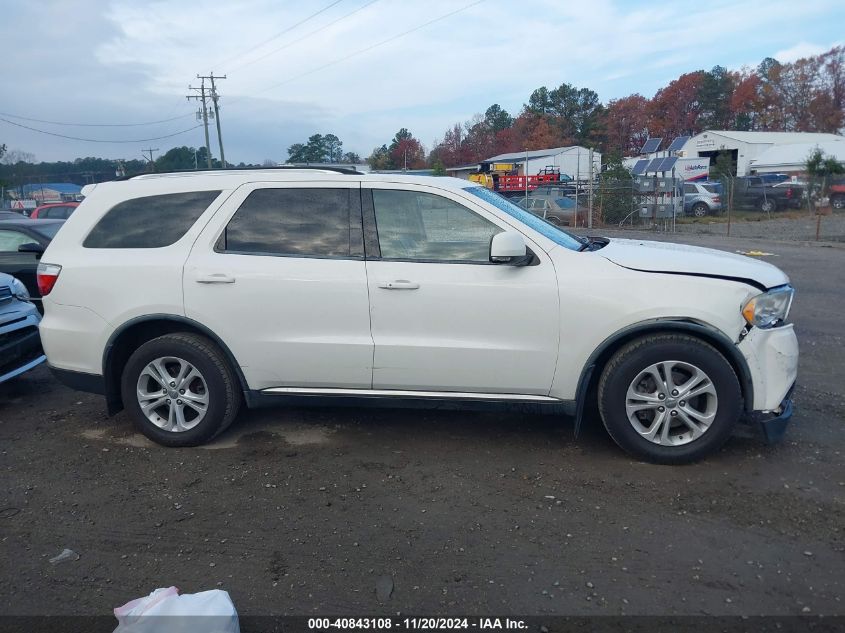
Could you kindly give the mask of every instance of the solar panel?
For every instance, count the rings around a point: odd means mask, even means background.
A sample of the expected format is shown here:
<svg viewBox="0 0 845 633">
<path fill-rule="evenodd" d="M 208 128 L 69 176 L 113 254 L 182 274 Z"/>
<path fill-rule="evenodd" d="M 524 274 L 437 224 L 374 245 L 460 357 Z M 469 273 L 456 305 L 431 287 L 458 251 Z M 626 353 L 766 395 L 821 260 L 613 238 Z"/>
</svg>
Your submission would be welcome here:
<svg viewBox="0 0 845 633">
<path fill-rule="evenodd" d="M 663 161 L 665 157 L 659 157 L 651 160 L 643 172 L 657 172 L 660 165 Z"/>
<path fill-rule="evenodd" d="M 670 172 L 674 166 L 677 162 L 678 158 L 676 157 L 669 157 L 664 159 L 659 167 L 658 171 L 665 172 Z"/>
<path fill-rule="evenodd" d="M 640 175 L 644 173 L 646 165 L 650 162 L 648 159 L 641 159 L 643 160 L 638 160 L 632 170 L 632 175 Z"/>
<path fill-rule="evenodd" d="M 682 136 L 674 139 L 670 145 L 667 149 L 667 151 L 676 151 L 682 149 L 682 148 L 690 138 L 690 136 Z"/>
<path fill-rule="evenodd" d="M 649 138 L 645 143 L 641 150 L 640 154 L 645 154 L 657 151 L 662 141 L 662 137 L 657 137 L 655 138 Z"/>
</svg>

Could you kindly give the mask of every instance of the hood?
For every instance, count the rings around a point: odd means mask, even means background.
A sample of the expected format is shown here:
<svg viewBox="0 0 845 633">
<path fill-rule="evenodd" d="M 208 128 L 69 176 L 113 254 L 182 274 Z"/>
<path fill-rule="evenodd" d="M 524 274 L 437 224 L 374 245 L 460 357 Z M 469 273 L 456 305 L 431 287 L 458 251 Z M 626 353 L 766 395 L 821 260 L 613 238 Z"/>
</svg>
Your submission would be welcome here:
<svg viewBox="0 0 845 633">
<path fill-rule="evenodd" d="M 673 274 L 682 274 L 729 279 L 747 283 L 763 290 L 788 283 L 789 277 L 775 266 L 749 257 L 712 249 L 680 244 L 651 241 L 614 238 L 597 253 L 617 265 L 637 271 Z"/>
</svg>

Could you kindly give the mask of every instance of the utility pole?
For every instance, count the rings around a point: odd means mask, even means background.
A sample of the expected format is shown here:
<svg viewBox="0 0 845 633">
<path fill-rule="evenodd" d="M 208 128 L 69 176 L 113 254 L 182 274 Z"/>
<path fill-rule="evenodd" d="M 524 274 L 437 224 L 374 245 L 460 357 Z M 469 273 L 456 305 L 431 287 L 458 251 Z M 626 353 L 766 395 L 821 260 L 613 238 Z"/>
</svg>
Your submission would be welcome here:
<svg viewBox="0 0 845 633">
<path fill-rule="evenodd" d="M 593 162 L 594 154 L 592 147 L 589 151 L 589 178 L 588 203 L 588 210 L 587 227 L 592 230 L 593 212 L 593 201 L 594 179 L 594 166 Z M 576 208 L 576 217 L 577 215 L 577 206 Z"/>
<path fill-rule="evenodd" d="M 186 99 L 190 100 L 193 99 L 200 100 L 202 105 L 201 113 L 205 134 L 205 145 L 207 152 L 207 163 L 208 169 L 213 169 L 210 148 L 208 125 L 208 115 L 206 99 L 206 91 L 204 79 L 202 79 L 200 88 L 189 86 L 189 90 L 193 90 L 199 92 L 199 95 L 187 95 Z"/>
<path fill-rule="evenodd" d="M 216 124 L 221 160 L 221 166 L 225 169 L 227 165 L 225 159 L 222 137 L 218 103 L 219 96 L 216 90 L 215 79 L 226 79 L 226 75 L 215 77 L 213 71 L 212 71 L 209 76 L 203 76 L 197 75 L 197 78 L 202 80 L 209 79 L 211 84 L 210 94 L 214 108 L 214 116 Z"/>
<path fill-rule="evenodd" d="M 142 150 L 142 154 L 149 153 L 149 162 L 150 172 L 155 171 L 153 156 L 153 151 L 159 151 L 159 148 L 149 148 L 145 150 Z"/>
</svg>

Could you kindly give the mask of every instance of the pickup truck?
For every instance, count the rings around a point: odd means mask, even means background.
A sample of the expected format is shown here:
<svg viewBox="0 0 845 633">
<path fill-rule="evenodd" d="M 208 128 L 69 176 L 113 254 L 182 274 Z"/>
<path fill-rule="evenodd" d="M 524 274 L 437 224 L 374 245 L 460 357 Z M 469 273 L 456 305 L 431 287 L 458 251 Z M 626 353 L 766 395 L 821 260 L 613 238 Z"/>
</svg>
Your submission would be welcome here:
<svg viewBox="0 0 845 633">
<path fill-rule="evenodd" d="M 736 177 L 734 188 L 734 203 L 738 206 L 751 207 L 767 213 L 786 208 L 801 208 L 803 190 L 798 186 L 775 186 L 758 176 Z"/>
<path fill-rule="evenodd" d="M 829 193 L 830 204 L 836 209 L 839 210 L 845 209 L 845 183 L 835 183 L 830 186 Z"/>
</svg>

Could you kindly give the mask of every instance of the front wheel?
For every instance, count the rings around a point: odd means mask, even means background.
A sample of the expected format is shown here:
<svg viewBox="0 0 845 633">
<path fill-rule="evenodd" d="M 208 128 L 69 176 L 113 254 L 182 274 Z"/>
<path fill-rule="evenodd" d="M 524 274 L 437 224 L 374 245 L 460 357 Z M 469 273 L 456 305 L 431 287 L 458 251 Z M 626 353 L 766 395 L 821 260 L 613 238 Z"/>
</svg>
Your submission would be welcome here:
<svg viewBox="0 0 845 633">
<path fill-rule="evenodd" d="M 698 460 L 720 448 L 729 438 L 742 410 L 742 396 L 739 382 L 732 367 L 720 352 L 706 342 L 691 336 L 676 334 L 659 334 L 638 339 L 624 346 L 610 359 L 601 376 L 598 389 L 599 410 L 607 431 L 619 446 L 636 457 L 656 463 L 679 464 Z"/>
<path fill-rule="evenodd" d="M 838 210 L 845 209 L 845 196 L 841 195 L 831 197 L 831 203 L 833 207 Z"/>
<path fill-rule="evenodd" d="M 205 443 L 227 428 L 237 415 L 240 403 L 236 378 L 219 348 L 206 338 L 190 333 L 176 333 L 162 336 L 144 343 L 130 357 L 122 373 L 121 388 L 123 402 L 139 431 L 152 440 L 166 446 L 195 446 Z"/>
</svg>

